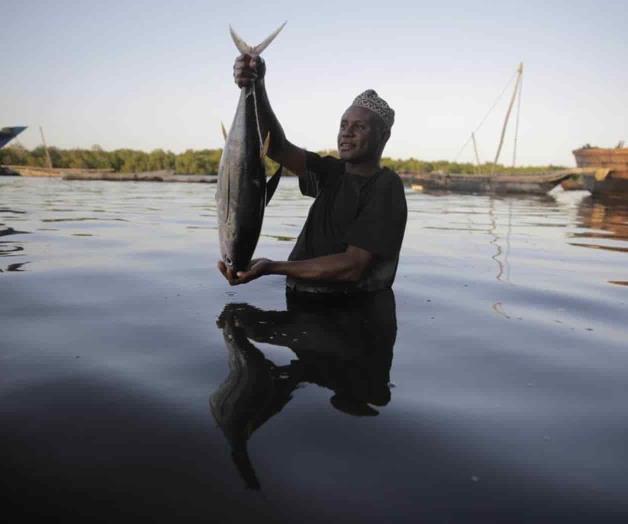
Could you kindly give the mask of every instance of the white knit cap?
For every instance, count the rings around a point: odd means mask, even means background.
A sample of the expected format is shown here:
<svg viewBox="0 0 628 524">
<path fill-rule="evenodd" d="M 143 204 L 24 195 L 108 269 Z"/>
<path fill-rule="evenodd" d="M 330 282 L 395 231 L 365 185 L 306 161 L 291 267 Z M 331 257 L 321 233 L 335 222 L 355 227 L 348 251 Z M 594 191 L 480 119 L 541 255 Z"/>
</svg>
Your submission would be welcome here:
<svg viewBox="0 0 628 524">
<path fill-rule="evenodd" d="M 376 91 L 371 89 L 368 89 L 356 97 L 351 105 L 354 106 L 361 107 L 376 113 L 390 130 L 394 122 L 395 111 L 388 105 L 386 101 L 379 97 Z"/>
</svg>

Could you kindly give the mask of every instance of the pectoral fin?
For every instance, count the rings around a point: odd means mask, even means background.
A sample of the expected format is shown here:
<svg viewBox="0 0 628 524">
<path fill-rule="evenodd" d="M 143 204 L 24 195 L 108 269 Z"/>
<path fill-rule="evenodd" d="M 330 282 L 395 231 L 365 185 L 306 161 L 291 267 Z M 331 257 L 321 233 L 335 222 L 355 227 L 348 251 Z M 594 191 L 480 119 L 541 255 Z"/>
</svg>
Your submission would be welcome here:
<svg viewBox="0 0 628 524">
<path fill-rule="evenodd" d="M 277 188 L 282 172 L 282 166 L 279 166 L 278 170 L 268 179 L 266 189 L 266 206 L 269 203 Z"/>
<path fill-rule="evenodd" d="M 227 139 L 227 132 L 224 125 L 222 121 L 221 122 L 221 128 L 224 140 L 226 141 Z"/>
<path fill-rule="evenodd" d="M 270 133 L 267 133 L 266 138 L 265 138 L 261 148 L 260 154 L 260 158 L 263 160 L 267 155 L 269 149 L 270 143 Z"/>
</svg>

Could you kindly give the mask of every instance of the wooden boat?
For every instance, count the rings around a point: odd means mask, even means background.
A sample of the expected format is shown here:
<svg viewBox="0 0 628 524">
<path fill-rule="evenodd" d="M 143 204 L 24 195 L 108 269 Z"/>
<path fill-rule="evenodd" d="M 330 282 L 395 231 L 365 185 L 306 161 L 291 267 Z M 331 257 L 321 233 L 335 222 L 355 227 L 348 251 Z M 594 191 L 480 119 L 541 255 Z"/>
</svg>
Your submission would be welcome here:
<svg viewBox="0 0 628 524">
<path fill-rule="evenodd" d="M 531 174 L 508 174 L 494 171 L 499 168 L 499 161 L 502 151 L 508 125 L 512 111 L 517 101 L 517 112 L 513 151 L 512 168 L 516 163 L 519 115 L 523 69 L 523 62 L 518 67 L 513 92 L 509 102 L 490 173 L 462 174 L 449 174 L 436 172 L 424 174 L 418 174 L 413 177 L 411 187 L 416 190 L 431 191 L 449 191 L 465 193 L 544 194 L 551 190 L 564 180 L 568 179 L 572 173 L 563 171 L 543 172 Z M 459 155 L 472 142 L 478 171 L 481 169 L 482 164 L 479 157 L 475 134 L 486 120 L 487 114 L 460 150 Z M 498 99 L 489 112 L 495 107 L 502 95 Z"/>
<path fill-rule="evenodd" d="M 21 176 L 30 177 L 51 177 L 62 178 L 70 174 L 76 174 L 89 173 L 94 174 L 109 173 L 113 173 L 113 169 L 94 169 L 72 168 L 56 168 L 33 166 L 26 166 L 10 165 L 9 168 L 16 172 Z"/>
<path fill-rule="evenodd" d="M 158 182 L 202 183 L 217 183 L 217 175 L 191 175 L 177 174 L 171 170 L 159 170 L 161 171 L 140 172 L 132 173 L 110 172 L 103 172 L 91 173 L 87 172 L 77 173 L 67 173 L 63 175 L 63 180 L 96 180 L 119 181 L 135 181 Z"/>
<path fill-rule="evenodd" d="M 586 146 L 573 151 L 578 167 L 583 168 L 594 169 L 594 172 L 582 176 L 585 189 L 594 194 L 628 194 L 628 149 L 621 141 L 616 148 L 602 148 Z"/>
<path fill-rule="evenodd" d="M 64 180 L 94 180 L 117 181 L 138 181 L 161 182 L 206 183 L 216 183 L 217 179 L 216 175 L 188 175 L 176 174 L 171 170 L 166 170 L 146 172 L 139 172 L 127 173 L 115 172 L 111 169 L 56 168 L 39 167 L 29 166 L 9 166 L 10 169 L 20 176 L 31 177 L 52 177 L 61 178 Z"/>
<path fill-rule="evenodd" d="M 466 193 L 488 193 L 533 194 L 545 194 L 572 175 L 570 170 L 562 170 L 558 172 L 522 175 L 509 175 L 505 174 L 485 175 L 477 175 L 432 173 L 415 175 L 412 180 L 411 186 L 414 190 L 431 191 L 448 191 Z"/>
</svg>

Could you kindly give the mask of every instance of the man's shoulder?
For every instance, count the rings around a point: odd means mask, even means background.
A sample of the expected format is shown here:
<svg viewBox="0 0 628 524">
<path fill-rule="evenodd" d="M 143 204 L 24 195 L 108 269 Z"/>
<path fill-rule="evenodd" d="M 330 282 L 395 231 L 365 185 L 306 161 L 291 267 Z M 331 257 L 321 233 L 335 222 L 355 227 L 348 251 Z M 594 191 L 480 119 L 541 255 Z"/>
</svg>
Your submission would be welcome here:
<svg viewBox="0 0 628 524">
<path fill-rule="evenodd" d="M 400 176 L 393 170 L 384 166 L 380 172 L 376 182 L 380 187 L 389 187 L 394 190 L 397 191 L 405 192 L 403 182 Z"/>
<path fill-rule="evenodd" d="M 306 151 L 306 170 L 319 174 L 326 174 L 330 172 L 335 173 L 340 173 L 344 171 L 344 162 L 338 158 L 331 155 L 323 155 L 310 151 Z"/>
</svg>

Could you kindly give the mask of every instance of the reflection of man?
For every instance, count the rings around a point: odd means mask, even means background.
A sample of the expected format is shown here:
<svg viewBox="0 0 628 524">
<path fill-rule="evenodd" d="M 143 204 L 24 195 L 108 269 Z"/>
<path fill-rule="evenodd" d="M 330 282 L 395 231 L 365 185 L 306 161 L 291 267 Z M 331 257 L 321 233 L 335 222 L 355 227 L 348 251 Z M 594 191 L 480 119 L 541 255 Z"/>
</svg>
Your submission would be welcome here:
<svg viewBox="0 0 628 524">
<path fill-rule="evenodd" d="M 229 354 L 229 375 L 210 399 L 212 414 L 229 442 L 234 462 L 249 487 L 258 489 L 259 485 L 248 456 L 247 443 L 253 432 L 281 410 L 290 400 L 295 389 L 302 383 L 313 383 L 334 391 L 330 401 L 336 409 L 355 416 L 374 416 L 379 413 L 373 406 L 385 406 L 390 400 L 389 376 L 397 327 L 396 322 L 394 295 L 390 289 L 358 298 L 306 300 L 295 294 L 288 294 L 287 311 L 263 311 L 247 304 L 227 304 L 218 321 L 218 326 L 222 329 Z M 291 348 L 298 358 L 283 366 L 275 366 L 250 340 Z"/>
<path fill-rule="evenodd" d="M 269 103 L 264 84 L 265 64 L 261 58 L 242 55 L 235 60 L 234 78 L 239 87 L 255 86 L 263 136 L 270 132 L 270 157 L 299 176 L 299 184 L 303 194 L 315 198 L 306 222 L 288 261 L 254 260 L 248 270 L 234 275 L 221 261 L 217 266 L 231 284 L 241 284 L 267 274 L 287 275 L 289 288 L 303 291 L 346 292 L 357 290 L 369 291 L 390 288 L 394 280 L 407 217 L 406 203 L 402 182 L 393 171 L 380 168 L 380 160 L 394 121 L 394 111 L 371 89 L 360 94 L 342 116 L 337 139 L 340 159 L 320 156 L 297 147 L 288 141 Z"/>
</svg>

